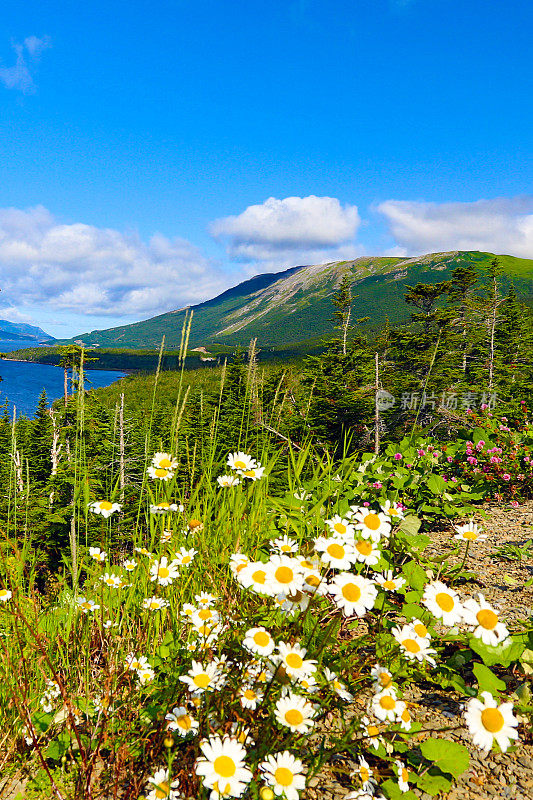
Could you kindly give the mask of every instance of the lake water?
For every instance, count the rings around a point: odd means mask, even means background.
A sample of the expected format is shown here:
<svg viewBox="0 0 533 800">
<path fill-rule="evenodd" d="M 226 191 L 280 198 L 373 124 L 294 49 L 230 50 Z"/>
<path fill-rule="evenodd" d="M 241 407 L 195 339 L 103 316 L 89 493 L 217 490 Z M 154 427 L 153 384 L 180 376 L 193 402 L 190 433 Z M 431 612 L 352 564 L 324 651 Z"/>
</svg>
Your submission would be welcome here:
<svg viewBox="0 0 533 800">
<path fill-rule="evenodd" d="M 10 412 L 16 407 L 17 417 L 23 414 L 28 417 L 33 417 L 37 407 L 39 396 L 43 388 L 46 390 L 49 403 L 53 400 L 63 396 L 64 373 L 62 368 L 54 366 L 27 362 L 21 362 L 0 360 L 0 375 L 2 379 L 0 386 L 0 405 L 8 400 Z M 86 388 L 98 388 L 107 386 L 125 375 L 124 372 L 113 370 L 96 370 L 86 370 L 85 376 Z M 0 340 L 0 352 L 6 353 L 26 347 L 35 347 L 35 342 Z"/>
</svg>

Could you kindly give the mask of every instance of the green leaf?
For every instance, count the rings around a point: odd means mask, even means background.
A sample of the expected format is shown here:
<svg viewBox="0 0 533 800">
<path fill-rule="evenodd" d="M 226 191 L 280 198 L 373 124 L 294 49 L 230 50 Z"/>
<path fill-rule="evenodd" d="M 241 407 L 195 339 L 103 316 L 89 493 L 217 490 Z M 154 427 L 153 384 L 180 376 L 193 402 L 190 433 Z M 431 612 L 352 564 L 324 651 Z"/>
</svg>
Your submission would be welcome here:
<svg viewBox="0 0 533 800">
<path fill-rule="evenodd" d="M 426 759 L 432 762 L 442 771 L 457 777 L 467 770 L 470 762 L 467 748 L 463 745 L 449 740 L 441 739 L 429 739 L 421 744 L 420 748 L 423 755 Z"/>
<path fill-rule="evenodd" d="M 426 574 L 424 571 L 415 561 L 411 560 L 404 565 L 402 571 L 410 586 L 416 590 L 422 590 L 428 581 Z"/>
<path fill-rule="evenodd" d="M 421 524 L 421 520 L 417 516 L 413 515 L 407 515 L 401 522 L 399 527 L 401 531 L 409 535 L 413 536 L 417 534 L 420 528 Z"/>
<path fill-rule="evenodd" d="M 387 779 L 382 785 L 382 788 L 385 792 L 387 797 L 391 800 L 419 800 L 411 789 L 406 792 L 402 792 L 399 787 L 397 782 L 391 779 Z"/>
<path fill-rule="evenodd" d="M 431 767 L 427 772 L 422 775 L 418 776 L 417 784 L 419 789 L 433 796 L 437 795 L 441 792 L 446 792 L 451 788 L 452 781 L 443 774 L 443 772 L 436 767 Z"/>
<path fill-rule="evenodd" d="M 439 475 L 433 474 L 428 477 L 426 482 L 428 489 L 435 495 L 439 496 L 443 494 L 448 488 L 448 483 Z"/>
<path fill-rule="evenodd" d="M 401 615 L 405 617 L 408 620 L 415 618 L 420 619 L 424 613 L 424 609 L 419 605 L 415 603 L 410 602 L 403 605 L 401 611 Z"/>
<path fill-rule="evenodd" d="M 473 671 L 479 686 L 480 692 L 487 691 L 493 695 L 496 695 L 500 692 L 506 690 L 506 684 L 495 675 L 485 664 L 475 663 L 473 666 Z"/>
<path fill-rule="evenodd" d="M 526 648 L 527 644 L 527 636 L 519 634 L 508 638 L 503 642 L 497 646 L 485 645 L 479 638 L 471 637 L 469 643 L 470 648 L 480 656 L 485 664 L 489 667 L 498 664 L 508 668 L 513 661 L 518 660 Z"/>
</svg>

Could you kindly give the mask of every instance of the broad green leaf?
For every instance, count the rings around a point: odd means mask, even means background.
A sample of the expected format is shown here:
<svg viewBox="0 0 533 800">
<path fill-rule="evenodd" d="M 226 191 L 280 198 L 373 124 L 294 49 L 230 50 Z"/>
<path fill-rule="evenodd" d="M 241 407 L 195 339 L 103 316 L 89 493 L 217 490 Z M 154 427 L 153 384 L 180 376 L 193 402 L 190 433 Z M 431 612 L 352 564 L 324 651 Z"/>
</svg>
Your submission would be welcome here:
<svg viewBox="0 0 533 800">
<path fill-rule="evenodd" d="M 432 474 L 428 478 L 426 482 L 428 489 L 435 495 L 440 496 L 446 491 L 448 487 L 448 483 L 439 475 Z"/>
<path fill-rule="evenodd" d="M 404 565 L 402 569 L 403 574 L 412 588 L 416 590 L 422 590 L 428 581 L 428 579 L 425 572 L 415 561 L 411 560 Z"/>
<path fill-rule="evenodd" d="M 479 686 L 480 692 L 487 691 L 496 696 L 500 691 L 504 691 L 506 688 L 506 684 L 495 675 L 486 665 L 478 663 L 473 664 L 473 671 Z"/>
<path fill-rule="evenodd" d="M 419 776 L 416 781 L 418 788 L 427 793 L 434 796 L 442 792 L 446 792 L 451 788 L 452 781 L 443 774 L 443 772 L 436 767 L 431 767 L 427 772 Z"/>
<path fill-rule="evenodd" d="M 469 647 L 481 657 L 485 665 L 492 666 L 499 664 L 507 668 L 513 661 L 518 660 L 526 648 L 527 640 L 524 635 L 517 635 L 508 638 L 498 646 L 485 645 L 481 640 L 470 636 Z"/>
<path fill-rule="evenodd" d="M 434 763 L 439 769 L 456 777 L 465 772 L 469 765 L 469 754 L 467 748 L 463 745 L 449 740 L 441 739 L 429 739 L 421 744 L 420 748 L 423 755 L 426 759 Z"/>
<path fill-rule="evenodd" d="M 417 534 L 421 525 L 421 520 L 417 516 L 413 515 L 408 515 L 401 521 L 400 526 L 400 530 L 408 534 L 413 536 Z"/>
</svg>

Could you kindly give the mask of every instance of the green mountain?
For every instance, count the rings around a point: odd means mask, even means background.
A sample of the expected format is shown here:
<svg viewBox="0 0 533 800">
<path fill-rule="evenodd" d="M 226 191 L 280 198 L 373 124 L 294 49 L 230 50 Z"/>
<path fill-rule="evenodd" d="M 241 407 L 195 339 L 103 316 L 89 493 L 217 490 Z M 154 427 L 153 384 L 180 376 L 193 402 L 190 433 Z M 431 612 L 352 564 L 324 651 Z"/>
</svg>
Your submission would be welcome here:
<svg viewBox="0 0 533 800">
<path fill-rule="evenodd" d="M 481 275 L 494 257 L 493 254 L 475 251 L 455 251 L 408 258 L 396 257 L 367 257 L 318 265 L 294 267 L 278 273 L 259 275 L 246 281 L 210 300 L 191 307 L 194 312 L 189 347 L 246 344 L 256 336 L 261 347 L 277 347 L 330 335 L 333 329 L 331 299 L 344 275 L 348 274 L 352 278 L 353 318 L 369 317 L 368 327 L 379 328 L 386 318 L 398 322 L 408 319 L 411 309 L 404 301 L 405 288 L 419 282 L 435 283 L 447 280 L 456 267 L 470 263 L 475 265 Z M 186 308 L 181 308 L 137 323 L 81 334 L 70 341 L 82 342 L 86 345 L 141 349 L 158 347 L 164 334 L 166 350 L 179 347 Z M 497 256 L 503 271 L 502 281 L 504 290 L 512 281 L 520 298 L 533 307 L 533 260 L 521 259 L 510 256 Z"/>
</svg>

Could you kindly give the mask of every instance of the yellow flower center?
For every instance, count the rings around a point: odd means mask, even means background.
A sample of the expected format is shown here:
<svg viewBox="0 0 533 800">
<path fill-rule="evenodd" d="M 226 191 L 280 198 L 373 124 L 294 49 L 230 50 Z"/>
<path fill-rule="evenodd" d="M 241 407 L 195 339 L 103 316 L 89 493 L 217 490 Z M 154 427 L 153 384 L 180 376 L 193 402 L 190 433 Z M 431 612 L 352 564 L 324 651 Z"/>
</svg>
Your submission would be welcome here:
<svg viewBox="0 0 533 800">
<path fill-rule="evenodd" d="M 166 477 L 169 473 L 168 469 L 162 468 L 157 468 L 156 467 L 155 472 L 156 477 L 161 478 L 162 478 Z"/>
<path fill-rule="evenodd" d="M 289 667 L 295 669 L 301 669 L 303 662 L 303 660 L 299 654 L 294 652 L 290 652 L 286 657 L 286 662 Z"/>
<path fill-rule="evenodd" d="M 313 587 L 317 587 L 320 583 L 320 579 L 316 576 L 314 575 L 310 575 L 305 578 L 305 582 L 309 585 Z"/>
<path fill-rule="evenodd" d="M 281 566 L 276 569 L 275 573 L 275 577 L 278 582 L 284 584 L 288 584 L 292 582 L 294 578 L 294 572 L 290 567 L 286 566 Z"/>
<path fill-rule="evenodd" d="M 182 564 L 185 565 L 191 562 L 191 560 L 192 560 L 190 556 L 187 555 L 182 557 Z"/>
<path fill-rule="evenodd" d="M 463 538 L 467 540 L 475 540 L 479 537 L 478 536 L 474 531 L 467 531 L 463 533 Z"/>
<path fill-rule="evenodd" d="M 265 582 L 266 577 L 266 573 L 264 570 L 258 569 L 260 570 L 257 570 L 252 574 L 252 578 L 255 583 L 264 584 Z"/>
<path fill-rule="evenodd" d="M 438 606 L 445 612 L 449 612 L 453 609 L 455 604 L 453 597 L 446 593 L 441 592 L 436 595 L 435 599 Z"/>
<path fill-rule="evenodd" d="M 191 719 L 189 715 L 184 715 L 176 719 L 177 725 L 184 730 L 190 730 L 192 727 L 192 723 Z"/>
<path fill-rule="evenodd" d="M 490 609 L 482 609 L 477 613 L 476 618 L 480 626 L 488 630 L 494 629 L 498 623 L 499 619 L 497 614 Z"/>
<path fill-rule="evenodd" d="M 291 545 L 286 544 L 282 544 L 284 545 L 281 545 L 280 550 L 285 553 L 291 552 L 292 550 L 292 549 Z"/>
<path fill-rule="evenodd" d="M 237 574 L 243 569 L 247 566 L 248 562 L 244 561 L 237 566 L 235 570 Z"/>
<path fill-rule="evenodd" d="M 191 530 L 195 530 L 194 529 L 202 526 L 202 522 L 200 520 L 196 519 L 191 519 L 188 524 L 188 526 Z"/>
<path fill-rule="evenodd" d="M 168 509 L 170 505 L 169 502 L 165 501 L 163 501 L 158 504 L 158 506 L 159 508 Z"/>
<path fill-rule="evenodd" d="M 344 598 L 350 602 L 354 603 L 360 600 L 361 595 L 361 591 L 359 587 L 353 583 L 346 583 L 342 588 L 342 594 Z"/>
<path fill-rule="evenodd" d="M 397 509 L 393 507 L 390 507 L 387 512 L 389 515 L 390 516 L 399 516 L 399 513 Z"/>
<path fill-rule="evenodd" d="M 156 785 L 155 790 L 155 795 L 158 800 L 168 797 L 170 788 L 168 782 L 164 781 Z"/>
<path fill-rule="evenodd" d="M 396 701 L 393 697 L 389 695 L 385 695 L 384 697 L 380 698 L 380 706 L 386 710 L 390 710 L 394 709 L 396 705 Z"/>
<path fill-rule="evenodd" d="M 235 774 L 236 770 L 236 766 L 234 760 L 228 756 L 223 755 L 216 758 L 213 764 L 214 769 L 217 774 L 221 776 L 226 778 L 231 777 Z"/>
<path fill-rule="evenodd" d="M 282 767 L 278 767 L 274 774 L 274 778 L 277 784 L 286 787 L 292 785 L 294 776 L 291 770 L 287 768 Z"/>
<path fill-rule="evenodd" d="M 245 477 L 249 477 L 250 478 L 255 476 L 255 471 L 254 469 L 250 469 L 248 470 L 247 470 L 243 473 Z"/>
<path fill-rule="evenodd" d="M 374 737 L 378 735 L 379 734 L 379 730 L 376 726 L 370 725 L 366 727 L 367 735 L 370 737 Z"/>
<path fill-rule="evenodd" d="M 402 641 L 402 645 L 408 652 L 413 653 L 418 653 L 421 649 L 419 644 L 415 640 L 411 638 L 407 638 Z"/>
<path fill-rule="evenodd" d="M 333 525 L 333 528 L 337 533 L 342 534 L 346 533 L 347 527 L 346 525 L 340 522 L 338 522 Z"/>
<path fill-rule="evenodd" d="M 233 465 L 235 469 L 245 469 L 247 465 L 245 464 L 247 463 L 242 460 L 236 460 Z"/>
<path fill-rule="evenodd" d="M 193 680 L 194 684 L 200 688 L 207 688 L 210 682 L 210 676 L 206 673 L 200 673 L 195 676 Z"/>
<path fill-rule="evenodd" d="M 392 676 L 386 672 L 382 672 L 379 676 L 379 682 L 383 688 L 387 688 L 392 682 Z"/>
<path fill-rule="evenodd" d="M 111 510 L 112 508 L 112 503 L 109 501 L 102 501 L 101 500 L 100 505 L 101 510 Z"/>
<path fill-rule="evenodd" d="M 381 526 L 381 521 L 378 515 L 373 513 L 369 513 L 364 517 L 363 521 L 366 527 L 372 530 L 376 530 Z"/>
<path fill-rule="evenodd" d="M 314 567 L 313 563 L 305 559 L 300 562 L 302 567 L 309 569 L 313 569 Z"/>
<path fill-rule="evenodd" d="M 159 567 L 158 572 L 158 576 L 161 578 L 168 578 L 170 574 L 170 570 L 166 567 L 162 566 L 164 567 Z"/>
<path fill-rule="evenodd" d="M 159 601 L 155 600 L 150 602 L 150 610 L 155 610 L 159 608 L 160 606 L 160 605 Z"/>
<path fill-rule="evenodd" d="M 327 546 L 327 552 L 332 558 L 337 559 L 342 559 L 345 554 L 345 548 L 338 544 L 334 543 Z"/>
<path fill-rule="evenodd" d="M 246 689 L 244 693 L 244 697 L 249 700 L 254 700 L 256 697 L 256 693 L 251 689 Z"/>
<path fill-rule="evenodd" d="M 269 644 L 270 640 L 270 635 L 263 631 L 259 631 L 254 634 L 253 639 L 255 644 L 256 644 L 260 647 L 265 647 Z"/>
<path fill-rule="evenodd" d="M 481 718 L 482 724 L 486 730 L 492 733 L 497 733 L 504 727 L 504 720 L 503 716 L 499 710 L 495 708 L 487 708 L 482 711 Z"/>
<path fill-rule="evenodd" d="M 300 725 L 303 721 L 304 717 L 300 710 L 296 709 L 289 709 L 285 714 L 285 719 L 288 724 L 295 727 Z"/>
<path fill-rule="evenodd" d="M 356 548 L 361 555 L 367 556 L 372 553 L 372 545 L 369 541 L 361 540 L 356 544 Z"/>
<path fill-rule="evenodd" d="M 392 580 L 387 580 L 383 583 L 383 587 L 388 590 L 394 590 L 395 588 L 395 582 Z"/>
<path fill-rule="evenodd" d="M 402 780 L 403 782 L 407 782 L 408 780 L 408 771 L 404 768 L 402 768 L 401 773 Z"/>
<path fill-rule="evenodd" d="M 414 625 L 414 629 L 418 636 L 422 638 L 426 636 L 428 632 L 426 627 L 423 623 L 419 622 L 418 622 Z"/>
<path fill-rule="evenodd" d="M 408 722 L 411 720 L 411 716 L 407 708 L 402 712 L 401 717 L 402 721 L 407 722 Z"/>
<path fill-rule="evenodd" d="M 198 615 L 200 619 L 205 620 L 211 619 L 213 615 L 210 609 L 206 608 L 204 608 L 199 611 Z"/>
<path fill-rule="evenodd" d="M 172 464 L 171 460 L 169 458 L 165 457 L 159 461 L 159 467 L 162 468 L 167 469 L 171 468 Z"/>
<path fill-rule="evenodd" d="M 361 766 L 359 771 L 361 779 L 364 782 L 368 781 L 369 777 L 370 777 L 369 770 L 369 769 L 363 766 Z"/>
</svg>

